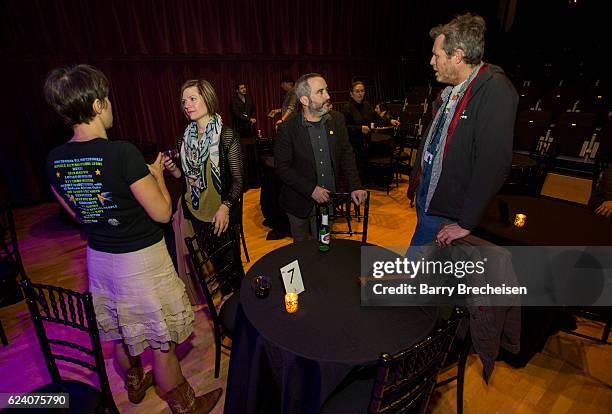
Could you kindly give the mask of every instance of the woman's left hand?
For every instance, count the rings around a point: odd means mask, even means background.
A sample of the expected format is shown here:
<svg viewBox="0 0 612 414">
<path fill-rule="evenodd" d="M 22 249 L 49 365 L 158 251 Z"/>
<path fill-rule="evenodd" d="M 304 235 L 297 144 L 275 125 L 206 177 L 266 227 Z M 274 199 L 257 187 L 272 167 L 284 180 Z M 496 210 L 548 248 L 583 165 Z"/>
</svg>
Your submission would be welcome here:
<svg viewBox="0 0 612 414">
<path fill-rule="evenodd" d="M 221 205 L 213 217 L 212 221 L 214 224 L 214 235 L 219 236 L 228 229 L 229 222 L 229 208 L 225 204 L 221 204 Z"/>
</svg>

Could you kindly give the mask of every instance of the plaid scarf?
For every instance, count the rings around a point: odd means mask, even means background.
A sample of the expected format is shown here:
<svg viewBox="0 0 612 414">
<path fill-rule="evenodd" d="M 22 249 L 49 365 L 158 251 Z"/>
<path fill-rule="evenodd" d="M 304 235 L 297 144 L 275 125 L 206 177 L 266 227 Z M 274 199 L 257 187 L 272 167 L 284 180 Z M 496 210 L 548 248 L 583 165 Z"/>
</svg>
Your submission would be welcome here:
<svg viewBox="0 0 612 414">
<path fill-rule="evenodd" d="M 192 207 L 197 210 L 200 203 L 200 196 L 208 187 L 206 172 L 206 164 L 210 159 L 211 169 L 211 174 L 213 187 L 220 195 L 221 191 L 221 177 L 219 165 L 219 148 L 222 125 L 221 117 L 216 113 L 210 120 L 206 127 L 202 138 L 198 140 L 198 133 L 197 122 L 192 122 L 186 127 L 183 137 L 183 144 L 181 147 L 181 160 L 184 173 L 186 177 Z"/>
</svg>

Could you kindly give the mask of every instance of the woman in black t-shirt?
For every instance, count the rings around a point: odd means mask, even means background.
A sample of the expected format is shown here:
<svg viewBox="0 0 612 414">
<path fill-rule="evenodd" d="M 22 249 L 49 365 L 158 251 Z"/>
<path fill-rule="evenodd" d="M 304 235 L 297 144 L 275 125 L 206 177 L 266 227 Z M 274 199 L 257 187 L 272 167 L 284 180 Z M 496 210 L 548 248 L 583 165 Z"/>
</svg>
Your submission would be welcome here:
<svg viewBox="0 0 612 414">
<path fill-rule="evenodd" d="M 181 87 L 181 101 L 182 109 L 189 122 L 182 137 L 178 141 L 180 156 L 180 169 L 172 159 L 164 155 L 165 168 L 176 178 L 185 177 L 186 183 L 186 191 L 182 198 L 183 210 L 186 217 L 191 220 L 195 232 L 202 235 L 206 242 L 205 248 L 213 251 L 231 238 L 237 239 L 236 225 L 241 219 L 241 201 L 243 186 L 243 173 L 240 141 L 238 135 L 231 129 L 223 125 L 222 119 L 218 113 L 218 99 L 215 91 L 211 84 L 204 80 L 189 80 Z M 238 242 L 237 248 L 220 259 L 213 259 L 214 266 L 220 268 L 234 260 L 237 270 L 242 267 Z M 227 293 L 239 286 L 243 271 L 238 271 L 221 281 L 221 291 Z"/>
<path fill-rule="evenodd" d="M 132 144 L 121 141 L 109 141 L 106 132 L 113 124 L 112 106 L 108 96 L 109 87 L 106 77 L 97 69 L 87 65 L 56 69 L 48 75 L 44 88 L 46 100 L 73 130 L 73 135 L 69 142 L 51 151 L 47 161 L 47 169 L 52 191 L 65 210 L 74 218 L 83 223 L 88 236 L 87 259 L 89 282 L 101 339 L 115 341 L 114 356 L 125 375 L 129 401 L 139 403 L 153 382 L 151 373 L 144 373 L 139 356 L 147 347 L 152 349 L 155 382 L 164 393 L 171 410 L 176 413 L 205 413 L 213 409 L 222 392 L 220 388 L 196 398 L 193 390 L 183 376 L 175 351 L 175 344 L 184 341 L 192 333 L 194 317 L 183 283 L 177 276 L 165 245 L 162 232 L 157 224 L 169 221 L 172 212 L 170 198 L 164 182 L 162 156 L 158 155 L 154 163 L 147 166 L 142 156 Z"/>
</svg>

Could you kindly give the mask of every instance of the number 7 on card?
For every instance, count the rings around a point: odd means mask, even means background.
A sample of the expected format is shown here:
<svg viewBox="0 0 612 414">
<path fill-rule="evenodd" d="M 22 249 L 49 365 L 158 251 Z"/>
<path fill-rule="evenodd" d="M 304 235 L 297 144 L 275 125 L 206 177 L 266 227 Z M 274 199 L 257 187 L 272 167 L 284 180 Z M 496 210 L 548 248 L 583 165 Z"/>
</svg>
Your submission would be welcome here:
<svg viewBox="0 0 612 414">
<path fill-rule="evenodd" d="M 305 290 L 298 261 L 297 259 L 280 268 L 280 270 L 286 292 L 289 293 L 293 292 L 299 294 Z"/>
</svg>

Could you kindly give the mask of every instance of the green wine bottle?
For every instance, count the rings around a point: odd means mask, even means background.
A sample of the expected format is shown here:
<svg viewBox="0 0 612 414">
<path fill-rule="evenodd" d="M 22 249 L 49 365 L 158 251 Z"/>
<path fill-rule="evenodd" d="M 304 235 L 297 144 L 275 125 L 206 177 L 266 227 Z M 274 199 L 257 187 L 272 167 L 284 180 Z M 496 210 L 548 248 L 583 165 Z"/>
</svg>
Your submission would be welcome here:
<svg viewBox="0 0 612 414">
<path fill-rule="evenodd" d="M 330 250 L 330 243 L 331 239 L 330 234 L 330 229 L 328 219 L 328 207 L 329 206 L 325 205 L 321 207 L 321 225 L 319 231 L 319 251 L 326 252 Z"/>
</svg>

